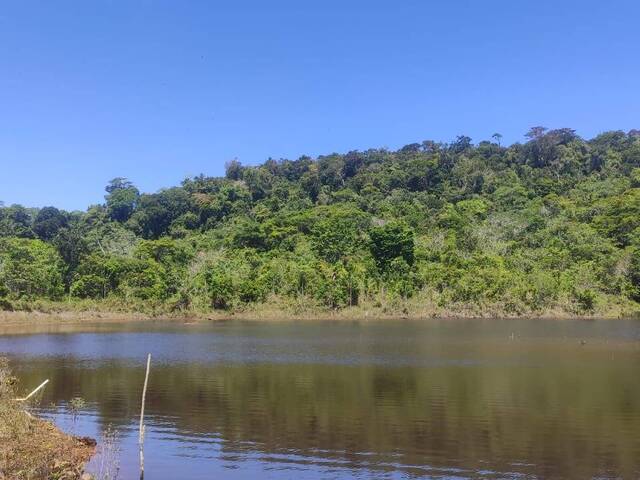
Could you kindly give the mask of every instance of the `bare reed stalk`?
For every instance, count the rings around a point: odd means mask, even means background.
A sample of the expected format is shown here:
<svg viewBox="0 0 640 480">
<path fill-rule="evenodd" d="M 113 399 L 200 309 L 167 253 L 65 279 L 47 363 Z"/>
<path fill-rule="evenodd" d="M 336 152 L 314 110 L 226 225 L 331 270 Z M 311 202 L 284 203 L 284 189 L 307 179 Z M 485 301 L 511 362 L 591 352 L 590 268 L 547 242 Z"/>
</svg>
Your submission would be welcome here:
<svg viewBox="0 0 640 480">
<path fill-rule="evenodd" d="M 145 431 L 144 420 L 144 413 L 146 392 L 148 383 L 149 372 L 150 370 L 151 354 L 148 354 L 147 361 L 145 378 L 143 390 L 142 394 L 141 409 L 140 417 L 139 434 L 139 443 L 140 465 L 140 480 L 143 480 L 144 476 L 144 435 Z"/>
</svg>

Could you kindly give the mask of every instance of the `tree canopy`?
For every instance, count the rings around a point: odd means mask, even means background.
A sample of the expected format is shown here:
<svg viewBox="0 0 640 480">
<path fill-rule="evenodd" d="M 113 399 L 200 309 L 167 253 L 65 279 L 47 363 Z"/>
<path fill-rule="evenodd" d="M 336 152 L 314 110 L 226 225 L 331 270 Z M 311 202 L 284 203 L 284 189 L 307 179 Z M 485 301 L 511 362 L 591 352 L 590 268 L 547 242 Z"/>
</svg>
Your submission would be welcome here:
<svg viewBox="0 0 640 480">
<path fill-rule="evenodd" d="M 448 144 L 429 140 L 412 143 L 393 151 L 380 149 L 276 160 L 270 159 L 260 165 L 244 165 L 236 159 L 227 163 L 225 177 L 198 176 L 187 178 L 178 186 L 144 194 L 129 180 L 118 176 L 106 184 L 105 204 L 91 206 L 84 212 L 66 212 L 53 207 L 34 209 L 18 205 L 0 205 L 0 305 L 16 305 L 31 299 L 116 301 L 126 305 L 142 302 L 166 309 L 240 309 L 267 301 L 334 309 L 358 305 L 399 306 L 432 304 L 440 307 L 490 309 L 506 313 L 523 314 L 558 309 L 578 313 L 637 310 L 640 295 L 640 135 L 637 130 L 605 132 L 587 141 L 568 128 L 552 129 L 536 126 L 525 134 L 526 141 L 505 146 L 499 133 L 479 143 L 462 134 Z"/>
</svg>

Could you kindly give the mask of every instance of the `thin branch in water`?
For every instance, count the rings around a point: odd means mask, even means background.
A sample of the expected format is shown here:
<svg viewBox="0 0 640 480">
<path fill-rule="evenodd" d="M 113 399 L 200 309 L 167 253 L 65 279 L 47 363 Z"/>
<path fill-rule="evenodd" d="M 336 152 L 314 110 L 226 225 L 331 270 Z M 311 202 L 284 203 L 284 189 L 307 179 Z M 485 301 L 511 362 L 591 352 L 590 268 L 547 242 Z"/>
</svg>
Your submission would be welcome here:
<svg viewBox="0 0 640 480">
<path fill-rule="evenodd" d="M 139 431 L 139 442 L 140 464 L 140 479 L 143 480 L 144 476 L 144 435 L 145 431 L 144 420 L 144 413 L 146 393 L 150 368 L 151 354 L 148 354 L 146 367 L 146 371 L 142 395 L 141 406 L 140 420 Z"/>
<path fill-rule="evenodd" d="M 25 397 L 23 398 L 18 398 L 14 400 L 18 401 L 26 401 L 30 398 L 41 389 L 49 382 L 49 379 L 47 379 L 43 382 L 35 389 Z"/>
</svg>

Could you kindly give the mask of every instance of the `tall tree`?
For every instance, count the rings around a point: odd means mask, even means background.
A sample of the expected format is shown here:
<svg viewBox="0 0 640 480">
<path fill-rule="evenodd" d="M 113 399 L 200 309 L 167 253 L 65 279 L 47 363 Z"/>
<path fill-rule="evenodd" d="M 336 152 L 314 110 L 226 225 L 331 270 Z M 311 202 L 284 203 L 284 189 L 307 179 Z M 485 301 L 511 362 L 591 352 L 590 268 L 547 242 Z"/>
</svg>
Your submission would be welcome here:
<svg viewBox="0 0 640 480">
<path fill-rule="evenodd" d="M 63 212 L 54 207 L 43 207 L 36 215 L 33 226 L 33 230 L 40 239 L 47 241 L 52 240 L 58 233 L 61 229 L 67 227 L 67 215 Z"/>
<path fill-rule="evenodd" d="M 122 223 L 128 220 L 134 211 L 139 198 L 139 191 L 130 181 L 122 177 L 116 177 L 109 182 L 105 189 L 107 193 L 105 197 L 109 216 L 114 220 Z"/>
</svg>

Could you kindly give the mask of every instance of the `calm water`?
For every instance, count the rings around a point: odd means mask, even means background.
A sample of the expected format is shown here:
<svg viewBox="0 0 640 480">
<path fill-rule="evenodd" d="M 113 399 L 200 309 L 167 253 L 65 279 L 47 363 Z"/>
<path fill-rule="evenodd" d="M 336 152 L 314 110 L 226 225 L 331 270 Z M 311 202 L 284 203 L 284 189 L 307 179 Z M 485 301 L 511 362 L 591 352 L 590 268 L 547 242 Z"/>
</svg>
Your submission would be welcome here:
<svg viewBox="0 0 640 480">
<path fill-rule="evenodd" d="M 0 335 L 0 355 L 8 356 L 25 392 L 49 377 L 40 412 L 67 430 L 98 437 L 109 424 L 117 431 L 121 447 L 121 479 L 135 478 L 137 467 L 137 419 L 147 351 L 153 356 L 147 401 L 146 476 L 148 480 L 289 478 L 306 479 L 383 478 L 640 478 L 640 321 L 429 320 L 421 322 L 313 323 L 223 323 L 189 324 L 164 323 L 44 328 L 34 332 Z M 87 400 L 75 421 L 65 403 L 77 395 Z"/>
</svg>

